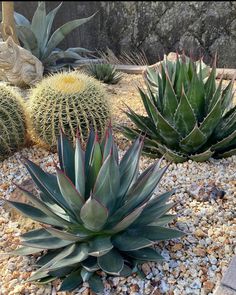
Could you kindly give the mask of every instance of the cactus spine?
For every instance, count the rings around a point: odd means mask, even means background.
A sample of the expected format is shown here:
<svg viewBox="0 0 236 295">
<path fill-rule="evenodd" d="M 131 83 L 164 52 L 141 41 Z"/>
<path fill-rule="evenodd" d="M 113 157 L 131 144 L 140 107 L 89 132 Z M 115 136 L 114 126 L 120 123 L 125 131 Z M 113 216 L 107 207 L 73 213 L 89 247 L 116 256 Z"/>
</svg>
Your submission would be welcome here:
<svg viewBox="0 0 236 295">
<path fill-rule="evenodd" d="M 25 121 L 24 104 L 23 100 L 17 92 L 16 93 L 12 87 L 2 84 L 0 87 L 0 160 L 4 160 L 8 156 L 15 152 L 25 144 L 26 125 Z"/>
<path fill-rule="evenodd" d="M 106 96 L 106 93 L 101 83 L 90 77 L 85 74 L 74 71 L 74 72 L 57 73 L 46 78 L 33 89 L 30 96 L 29 105 L 31 126 L 30 127 L 31 133 L 34 139 L 49 148 L 55 149 L 57 143 L 57 139 L 61 128 L 70 139 L 74 140 L 76 136 L 76 129 L 78 128 L 82 142 L 86 142 L 91 126 L 100 136 L 103 134 L 110 116 L 110 110 Z"/>
</svg>

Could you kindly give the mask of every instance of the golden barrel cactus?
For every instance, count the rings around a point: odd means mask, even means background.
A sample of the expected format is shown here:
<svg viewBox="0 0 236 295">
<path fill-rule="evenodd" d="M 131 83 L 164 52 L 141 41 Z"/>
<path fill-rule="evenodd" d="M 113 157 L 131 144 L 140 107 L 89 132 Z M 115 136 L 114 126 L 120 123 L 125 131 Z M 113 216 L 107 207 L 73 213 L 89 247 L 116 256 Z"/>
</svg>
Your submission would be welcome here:
<svg viewBox="0 0 236 295">
<path fill-rule="evenodd" d="M 25 116 L 23 104 L 24 104 L 23 100 L 19 94 L 10 86 L 3 84 L 0 87 L 0 162 L 15 152 L 25 144 L 25 138 L 26 131 Z"/>
<path fill-rule="evenodd" d="M 57 143 L 57 139 L 61 128 L 66 135 L 73 141 L 76 136 L 77 127 L 82 141 L 84 144 L 88 137 L 89 132 L 91 128 L 101 136 L 103 134 L 110 116 L 110 110 L 105 90 L 101 84 L 93 78 L 89 77 L 85 74 L 74 71 L 70 72 L 59 73 L 49 76 L 41 81 L 31 92 L 29 103 L 30 117 L 30 125 L 31 134 L 35 140 L 45 145 L 46 147 L 54 149 Z"/>
</svg>

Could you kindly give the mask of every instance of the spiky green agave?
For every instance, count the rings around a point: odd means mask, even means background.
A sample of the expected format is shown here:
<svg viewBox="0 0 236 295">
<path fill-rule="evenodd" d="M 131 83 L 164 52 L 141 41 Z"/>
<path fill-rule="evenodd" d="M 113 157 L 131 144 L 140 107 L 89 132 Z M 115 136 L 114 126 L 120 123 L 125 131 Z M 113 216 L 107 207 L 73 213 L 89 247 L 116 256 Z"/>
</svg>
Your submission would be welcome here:
<svg viewBox="0 0 236 295">
<path fill-rule="evenodd" d="M 30 279 L 42 282 L 48 282 L 57 278 L 63 279 L 60 291 L 70 291 L 80 286 L 83 281 L 87 281 L 94 292 L 98 293 L 103 291 L 103 285 L 97 271 L 101 270 L 110 275 L 121 276 L 128 276 L 137 270 L 137 265 L 146 261 L 159 261 L 164 258 L 152 247 L 156 242 L 183 236 L 183 232 L 163 226 L 175 217 L 166 213 L 175 205 L 171 203 L 165 204 L 174 191 L 167 192 L 151 199 L 153 192 L 168 167 L 160 168 L 160 161 L 153 164 L 140 175 L 138 171 L 140 155 L 142 149 L 143 141 L 140 137 L 134 142 L 119 163 L 117 147 L 113 139 L 111 128 L 108 128 L 103 140 L 100 144 L 96 135 L 91 131 L 85 151 L 82 150 L 78 136 L 77 136 L 75 149 L 62 132 L 60 135 L 58 145 L 60 168 L 56 167 L 56 175 L 46 173 L 38 166 L 29 160 L 25 160 L 25 166 L 40 191 L 39 198 L 22 188 L 20 188 L 31 204 L 20 203 L 13 201 L 7 201 L 10 205 L 29 217 L 45 225 L 41 228 L 26 233 L 21 236 L 23 246 L 12 253 L 19 255 L 27 255 L 48 250 L 37 262 L 38 269 Z"/>
<path fill-rule="evenodd" d="M 87 70 L 88 74 L 97 79 L 107 84 L 116 84 L 120 81 L 122 77 L 122 73 L 118 72 L 117 73 L 116 67 L 110 64 L 105 64 L 97 63 L 99 64 L 91 63 L 87 68 Z"/>
<path fill-rule="evenodd" d="M 33 16 L 31 24 L 27 18 L 20 14 L 15 12 L 14 15 L 18 37 L 22 43 L 24 48 L 28 50 L 40 60 L 43 64 L 45 69 L 50 70 L 50 69 L 59 68 L 66 65 L 67 63 L 62 61 L 65 60 L 76 61 L 85 58 L 80 54 L 88 53 L 92 53 L 88 50 L 83 48 L 69 48 L 64 51 L 56 48 L 58 44 L 64 40 L 64 39 L 71 31 L 92 19 L 95 14 L 87 18 L 73 20 L 66 23 L 60 27 L 54 32 L 51 34 L 52 25 L 55 17 L 62 4 L 62 3 L 55 8 L 47 14 L 46 13 L 45 1 L 39 1 L 38 6 Z"/>
<path fill-rule="evenodd" d="M 155 92 L 147 81 L 147 91 L 139 89 L 142 101 L 148 116 L 139 115 L 129 108 L 126 113 L 135 125 L 135 128 L 122 127 L 122 132 L 130 139 L 136 138 L 137 134 L 145 133 L 146 135 L 144 146 L 144 152 L 148 155 L 154 157 L 164 155 L 168 160 L 176 162 L 183 162 L 189 159 L 197 161 L 204 161 L 212 157 L 216 158 L 227 157 L 236 154 L 236 106 L 233 105 L 233 80 L 223 89 L 221 77 L 218 86 L 216 82 L 216 65 L 215 61 L 209 76 L 203 80 L 203 71 L 201 67 L 201 62 L 198 68 L 191 59 L 188 66 L 179 56 L 177 62 L 170 67 L 166 65 L 161 66 L 161 71 L 156 74 L 155 81 L 157 87 Z"/>
<path fill-rule="evenodd" d="M 162 67 L 163 67 L 168 70 L 169 77 L 173 77 L 175 74 L 175 70 L 177 59 L 178 59 L 180 63 L 184 62 L 186 66 L 186 70 L 189 75 L 191 75 L 191 71 L 192 63 L 190 58 L 184 54 L 180 55 L 179 56 L 176 52 L 176 60 L 173 60 L 173 55 L 170 57 L 166 55 L 164 55 L 164 59 L 158 63 L 157 63 L 155 67 L 151 66 L 152 67 L 147 67 L 145 71 L 143 72 L 143 76 L 146 81 L 145 81 L 151 89 L 151 90 L 156 91 L 158 90 L 158 85 L 159 81 L 158 76 L 158 71 L 161 71 Z M 207 78 L 209 75 L 210 71 L 210 67 L 203 62 L 202 59 L 200 59 L 194 62 L 194 64 L 198 76 L 201 68 L 201 75 L 203 80 Z"/>
</svg>

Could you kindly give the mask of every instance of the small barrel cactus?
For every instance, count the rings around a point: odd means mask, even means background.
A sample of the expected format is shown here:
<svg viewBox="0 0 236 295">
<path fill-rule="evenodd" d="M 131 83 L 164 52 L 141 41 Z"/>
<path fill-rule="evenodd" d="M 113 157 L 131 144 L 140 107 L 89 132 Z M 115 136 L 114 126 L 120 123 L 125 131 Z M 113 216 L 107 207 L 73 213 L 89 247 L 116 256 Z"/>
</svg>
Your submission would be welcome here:
<svg viewBox="0 0 236 295">
<path fill-rule="evenodd" d="M 4 160 L 8 156 L 9 156 L 23 146 L 25 142 L 26 127 L 25 120 L 25 115 L 23 105 L 23 100 L 19 94 L 15 92 L 13 88 L 4 84 L 0 85 L 0 161 Z"/>
<path fill-rule="evenodd" d="M 58 136 L 61 128 L 64 132 L 71 140 L 75 140 L 77 127 L 80 134 L 81 140 L 85 144 L 91 127 L 100 135 L 103 134 L 110 116 L 110 110 L 106 96 L 106 93 L 101 83 L 90 77 L 85 74 L 74 71 L 72 72 L 57 73 L 46 78 L 42 81 L 32 90 L 29 101 L 30 119 L 31 124 L 30 129 L 31 134 L 34 139 L 47 147 L 52 149 L 56 148 Z"/>
</svg>

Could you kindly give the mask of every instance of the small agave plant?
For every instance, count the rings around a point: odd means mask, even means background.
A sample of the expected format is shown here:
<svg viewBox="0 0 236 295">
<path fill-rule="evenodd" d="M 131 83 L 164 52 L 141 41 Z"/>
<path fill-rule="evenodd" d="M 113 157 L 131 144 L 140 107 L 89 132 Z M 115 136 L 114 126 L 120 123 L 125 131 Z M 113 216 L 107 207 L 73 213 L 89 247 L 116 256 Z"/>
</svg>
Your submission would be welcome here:
<svg viewBox="0 0 236 295">
<path fill-rule="evenodd" d="M 110 64 L 104 64 L 100 63 L 96 64 L 95 63 L 91 63 L 88 67 L 87 70 L 88 74 L 97 79 L 107 84 L 117 84 L 122 78 L 122 73 L 117 71 L 115 66 L 114 66 Z"/>
<path fill-rule="evenodd" d="M 42 252 L 43 256 L 36 262 L 38 269 L 29 280 L 47 283 L 58 278 L 63 279 L 59 291 L 71 291 L 78 287 L 84 282 L 88 282 L 94 292 L 99 293 L 103 291 L 103 284 L 98 272 L 103 271 L 109 275 L 120 276 L 128 276 L 138 271 L 138 265 L 146 261 L 154 261 L 158 262 L 163 258 L 158 251 L 152 247 L 156 242 L 180 237 L 184 234 L 180 231 L 163 227 L 175 217 L 166 213 L 173 207 L 173 203 L 165 203 L 174 192 L 170 191 L 153 198 L 152 194 L 168 167 L 160 168 L 160 161 L 152 165 L 139 175 L 139 161 L 144 139 L 138 137 L 119 162 L 117 148 L 114 142 L 111 127 L 109 127 L 103 140 L 100 144 L 97 137 L 92 130 L 84 152 L 77 135 L 75 149 L 62 132 L 59 138 L 58 147 L 60 168 L 56 167 L 56 175 L 44 172 L 41 168 L 29 160 L 25 160 L 25 166 L 39 190 L 39 196 L 35 196 L 23 188 L 19 187 L 28 200 L 29 204 L 12 201 L 6 201 L 12 206 L 25 215 L 42 224 L 42 228 L 30 231 L 21 236 L 23 246 L 12 253 L 16 255 L 27 255 Z"/>
<path fill-rule="evenodd" d="M 129 108 L 126 113 L 134 124 L 134 127 L 121 127 L 123 133 L 131 140 L 141 133 L 146 134 L 144 146 L 144 153 L 152 157 L 157 157 L 164 154 L 168 160 L 176 162 L 183 162 L 189 159 L 197 161 L 205 161 L 211 157 L 218 158 L 227 157 L 236 154 L 236 107 L 233 103 L 233 80 L 224 88 L 222 77 L 218 84 L 216 82 L 216 60 L 208 77 L 206 76 L 207 71 L 202 69 L 202 63 L 194 63 L 191 59 L 186 62 L 184 58 L 178 56 L 175 63 L 164 63 L 160 64 L 161 70 L 148 76 L 148 79 L 146 83 L 147 91 L 139 89 L 142 101 L 147 114 L 146 116 L 139 115 Z"/>
</svg>

